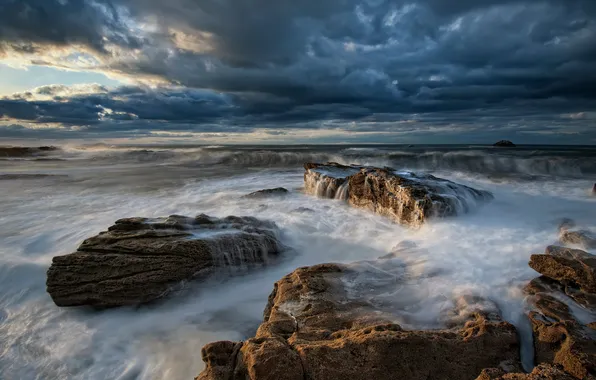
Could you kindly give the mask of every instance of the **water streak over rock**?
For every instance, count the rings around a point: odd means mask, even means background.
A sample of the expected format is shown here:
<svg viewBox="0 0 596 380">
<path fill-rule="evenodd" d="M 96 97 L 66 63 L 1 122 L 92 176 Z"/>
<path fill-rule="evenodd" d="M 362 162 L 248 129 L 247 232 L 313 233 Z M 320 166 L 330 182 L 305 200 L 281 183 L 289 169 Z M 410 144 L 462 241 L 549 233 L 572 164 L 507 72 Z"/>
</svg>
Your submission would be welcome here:
<svg viewBox="0 0 596 380">
<path fill-rule="evenodd" d="M 395 320 L 391 309 L 370 301 L 404 281 L 403 267 L 393 264 L 394 260 L 380 260 L 376 262 L 364 262 L 347 265 L 327 264 L 299 268 L 276 283 L 264 313 L 264 320 L 254 337 L 242 343 L 218 342 L 205 346 L 201 352 L 206 367 L 197 380 L 297 380 L 301 379 L 322 380 L 347 379 L 355 380 L 384 379 L 437 380 L 473 380 L 485 368 L 502 366 L 516 368 L 519 360 L 519 348 L 515 327 L 500 319 L 496 307 L 487 300 L 472 296 L 462 298 L 456 302 L 455 309 L 445 315 L 449 329 L 418 331 L 404 330 Z M 370 265 L 377 266 L 375 285 L 362 280 L 371 278 Z"/>
<path fill-rule="evenodd" d="M 167 218 L 129 218 L 119 220 L 105 232 L 84 241 L 75 253 L 54 257 L 47 274 L 47 291 L 58 306 L 74 306 L 89 305 L 97 307 L 110 307 L 141 304 L 163 297 L 175 289 L 182 281 L 205 277 L 217 268 L 247 268 L 252 264 L 266 263 L 270 256 L 278 255 L 282 248 L 276 237 L 276 224 L 249 217 L 229 217 L 218 219 L 202 214 L 194 218 L 173 215 Z"/>
<path fill-rule="evenodd" d="M 445 217 L 466 213 L 484 202 L 491 200 L 493 196 L 489 192 L 475 189 L 427 174 L 418 174 L 410 172 L 399 172 L 390 168 L 378 168 L 355 166 L 346 166 L 335 163 L 322 164 L 306 163 L 304 178 L 306 192 L 321 197 L 347 200 L 350 205 L 371 210 L 376 213 L 390 218 L 399 223 L 414 227 L 418 227 L 432 217 Z"/>
</svg>

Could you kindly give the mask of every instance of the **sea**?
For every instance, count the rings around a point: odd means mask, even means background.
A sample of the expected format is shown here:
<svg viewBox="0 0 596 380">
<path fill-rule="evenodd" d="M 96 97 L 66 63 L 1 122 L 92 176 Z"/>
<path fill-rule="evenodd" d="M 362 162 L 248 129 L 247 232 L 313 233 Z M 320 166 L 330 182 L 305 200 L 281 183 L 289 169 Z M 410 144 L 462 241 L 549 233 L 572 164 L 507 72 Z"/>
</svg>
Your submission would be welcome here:
<svg viewBox="0 0 596 380">
<path fill-rule="evenodd" d="M 472 292 L 495 302 L 504 318 L 519 329 L 525 367 L 532 367 L 531 332 L 525 316 L 528 307 L 522 287 L 538 275 L 527 265 L 531 254 L 544 252 L 547 246 L 558 242 L 558 226 L 565 217 L 573 220 L 579 228 L 596 231 L 596 197 L 591 193 L 596 179 L 596 146 L 521 146 L 505 149 L 482 145 L 299 145 L 275 146 L 125 145 L 63 143 L 52 149 L 33 149 L 16 153 L 0 148 L 0 379 L 191 380 L 202 370 L 201 347 L 216 340 L 243 340 L 255 334 L 274 283 L 298 267 L 321 263 L 371 260 L 387 254 L 397 244 L 405 240 L 416 242 L 420 250 L 400 258 L 422 273 L 436 273 L 431 277 L 421 275 L 415 286 L 393 295 L 396 303 L 404 306 L 398 322 L 406 329 L 441 329 L 439 314 L 453 306 L 458 296 Z M 250 216 L 273 221 L 279 226 L 281 241 L 289 248 L 280 261 L 239 276 L 188 284 L 185 291 L 151 305 L 103 310 L 57 307 L 45 291 L 46 272 L 54 256 L 72 253 L 84 239 L 105 230 L 119 218 L 167 216 L 173 214 L 192 216 L 203 213 L 213 216 Z M 433 175 L 493 193 L 495 200 L 465 215 L 433 220 L 417 230 L 401 226 L 383 217 L 347 205 L 344 201 L 319 198 L 303 193 L 304 162 L 333 162 L 387 167 Z M 242 198 L 248 192 L 277 187 L 289 189 L 289 195 L 259 199 Z M 574 310 L 581 320 L 596 320 L 587 310 Z"/>
</svg>

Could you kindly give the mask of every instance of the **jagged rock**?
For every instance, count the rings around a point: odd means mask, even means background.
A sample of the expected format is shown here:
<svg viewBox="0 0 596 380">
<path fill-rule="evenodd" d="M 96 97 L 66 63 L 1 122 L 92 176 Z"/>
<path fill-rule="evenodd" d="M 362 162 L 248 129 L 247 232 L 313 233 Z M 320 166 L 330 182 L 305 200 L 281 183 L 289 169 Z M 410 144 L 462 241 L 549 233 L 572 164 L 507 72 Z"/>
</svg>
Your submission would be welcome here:
<svg viewBox="0 0 596 380">
<path fill-rule="evenodd" d="M 534 337 L 535 362 L 539 364 L 544 363 L 552 363 L 560 365 L 568 373 L 572 375 L 577 379 L 596 379 L 596 332 L 588 326 L 582 324 L 574 318 L 568 306 L 552 295 L 556 293 L 556 283 L 550 279 L 538 278 L 529 283 L 525 290 L 530 295 L 529 304 L 534 310 L 528 313 Z"/>
<path fill-rule="evenodd" d="M 565 244 L 573 244 L 578 245 L 586 249 L 596 248 L 596 236 L 589 231 L 575 231 L 561 230 L 560 241 Z"/>
<path fill-rule="evenodd" d="M 249 217 L 228 217 L 220 219 L 201 214 L 194 218 L 173 215 L 167 218 L 129 218 L 119 220 L 105 232 L 85 240 L 75 253 L 54 257 L 47 274 L 47 291 L 58 306 L 74 306 L 87 305 L 104 308 L 145 303 L 163 297 L 176 288 L 182 281 L 205 277 L 216 268 L 245 268 L 249 265 L 263 263 L 280 252 L 282 247 L 276 236 L 276 224 Z"/>
<path fill-rule="evenodd" d="M 581 250 L 567 248 L 555 246 L 550 246 L 546 248 L 545 254 L 536 254 L 531 256 L 529 264 L 533 269 L 545 276 L 560 282 L 565 285 L 569 284 L 578 286 L 584 291 L 590 293 L 596 293 L 596 256 L 590 254 Z"/>
<path fill-rule="evenodd" d="M 507 373 L 499 368 L 485 369 L 476 380 L 575 380 L 577 379 L 568 374 L 560 368 L 549 364 L 541 364 L 534 368 L 532 372 L 528 374 L 522 373 Z"/>
<path fill-rule="evenodd" d="M 261 190 L 245 195 L 244 198 L 261 198 L 269 196 L 280 195 L 285 195 L 290 192 L 286 189 L 282 187 Z"/>
<path fill-rule="evenodd" d="M 318 196 L 346 200 L 353 206 L 368 209 L 376 213 L 390 218 L 399 223 L 415 227 L 422 225 L 429 217 L 441 217 L 452 216 L 468 212 L 477 205 L 494 198 L 489 192 L 478 190 L 430 175 L 407 172 L 398 172 L 390 168 L 376 168 L 356 166 L 346 166 L 335 163 L 322 164 L 306 163 L 304 178 L 306 192 Z"/>
<path fill-rule="evenodd" d="M 488 302 L 477 297 L 463 297 L 457 303 L 456 309 L 447 317 L 455 323 L 448 329 L 420 331 L 405 330 L 396 323 L 392 309 L 375 303 L 378 296 L 401 283 L 403 277 L 399 266 L 391 267 L 392 259 L 346 265 L 328 264 L 299 268 L 276 283 L 264 313 L 264 321 L 260 326 L 255 337 L 244 342 L 239 350 L 235 343 L 221 342 L 206 346 L 203 353 L 207 367 L 197 379 L 204 380 L 286 380 L 302 379 L 321 380 L 349 379 L 354 380 L 387 379 L 430 380 L 474 380 L 483 369 L 519 361 L 519 347 L 515 328 L 498 317 L 496 309 L 486 310 L 476 306 Z M 372 263 L 381 267 L 375 272 L 368 272 Z M 375 285 L 361 280 L 369 280 L 376 275 Z"/>
<path fill-rule="evenodd" d="M 516 147 L 516 145 L 510 141 L 508 140 L 501 140 L 499 141 L 492 146 L 499 147 Z"/>
</svg>

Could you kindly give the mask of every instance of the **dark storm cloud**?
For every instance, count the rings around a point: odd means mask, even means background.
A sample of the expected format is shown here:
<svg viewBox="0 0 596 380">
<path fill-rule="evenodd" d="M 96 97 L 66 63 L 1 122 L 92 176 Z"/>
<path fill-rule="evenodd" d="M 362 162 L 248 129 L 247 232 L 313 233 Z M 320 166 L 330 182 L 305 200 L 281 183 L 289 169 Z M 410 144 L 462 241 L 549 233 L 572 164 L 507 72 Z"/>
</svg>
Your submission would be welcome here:
<svg viewBox="0 0 596 380">
<path fill-rule="evenodd" d="M 94 69 L 139 79 L 158 78 L 175 86 L 152 89 L 133 86 L 87 94 L 24 93 L 0 101 L 0 118 L 32 122 L 114 128 L 180 129 L 249 128 L 254 125 L 317 128 L 327 120 L 338 126 L 353 121 L 367 123 L 363 130 L 384 129 L 406 130 L 399 122 L 418 118 L 444 126 L 485 124 L 486 131 L 497 135 L 511 128 L 523 129 L 523 121 L 537 129 L 539 120 L 547 130 L 549 121 L 562 122 L 561 114 L 578 114 L 596 108 L 596 3 L 592 0 L 415 0 L 334 0 L 330 1 L 250 0 L 40 0 L 8 1 L 0 2 L 0 45 L 16 54 L 26 54 L 29 48 L 40 53 L 37 59 L 58 66 L 42 53 L 58 46 L 82 45 L 102 56 Z M 583 127 L 594 122 L 593 118 L 575 118 L 568 126 L 594 138 L 595 132 Z M 38 100 L 35 95 L 45 95 L 53 99 Z"/>
</svg>

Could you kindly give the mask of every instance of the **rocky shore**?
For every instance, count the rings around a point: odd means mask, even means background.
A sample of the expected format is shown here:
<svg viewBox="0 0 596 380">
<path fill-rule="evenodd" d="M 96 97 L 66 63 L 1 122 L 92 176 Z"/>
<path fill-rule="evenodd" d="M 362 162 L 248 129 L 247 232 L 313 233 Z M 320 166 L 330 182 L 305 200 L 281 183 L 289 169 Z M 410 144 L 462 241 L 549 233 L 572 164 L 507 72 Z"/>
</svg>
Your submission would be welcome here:
<svg viewBox="0 0 596 380">
<path fill-rule="evenodd" d="M 408 288 L 437 275 L 433 272 L 421 273 L 399 259 L 404 256 L 415 257 L 424 252 L 411 241 L 402 241 L 391 252 L 376 259 L 351 263 L 330 263 L 298 268 L 275 283 L 264 310 L 263 319 L 254 336 L 243 341 L 223 341 L 207 344 L 200 353 L 205 366 L 196 380 L 333 380 L 337 379 L 476 380 L 545 380 L 596 379 L 596 320 L 590 319 L 596 314 L 596 256 L 584 251 L 595 247 L 593 232 L 575 229 L 575 223 L 566 219 L 560 226 L 559 245 L 548 245 L 544 253 L 531 255 L 528 265 L 541 275 L 526 284 L 527 321 L 531 328 L 535 367 L 528 373 L 523 371 L 520 355 L 520 333 L 505 319 L 494 300 L 472 292 L 445 298 L 447 307 L 442 308 L 434 328 L 415 329 L 403 322 L 417 301 Z M 90 306 L 101 308 L 143 304 L 165 297 L 186 281 L 202 281 L 217 271 L 242 271 L 268 263 L 285 250 L 276 224 L 252 217 L 215 218 L 202 214 L 195 217 L 173 215 L 166 218 L 128 218 L 119 220 L 106 231 L 84 241 L 74 253 L 55 257 L 47 273 L 47 290 L 57 306 Z M 405 225 L 419 227 L 433 218 L 454 216 L 469 212 L 494 198 L 491 193 L 432 176 L 372 167 L 306 163 L 304 176 L 305 192 L 322 197 L 345 200 L 352 206 L 369 210 Z M 288 194 L 284 187 L 248 193 L 244 198 L 261 200 Z"/>
<path fill-rule="evenodd" d="M 491 301 L 472 294 L 463 296 L 456 300 L 454 309 L 443 312 L 441 319 L 445 329 L 417 331 L 403 329 L 395 320 L 396 310 L 383 307 L 382 294 L 406 280 L 406 268 L 390 259 L 392 254 L 374 261 L 347 264 L 324 264 L 297 269 L 276 283 L 265 308 L 263 321 L 254 337 L 243 342 L 215 342 L 204 347 L 201 354 L 206 367 L 196 380 L 237 380 L 350 379 L 467 380 L 543 380 L 596 379 L 596 323 L 585 323 L 575 318 L 570 307 L 560 299 L 576 300 L 581 307 L 594 311 L 596 295 L 593 290 L 594 278 L 589 276 L 596 270 L 596 257 L 585 252 L 561 247 L 548 247 L 544 255 L 532 255 L 530 265 L 543 275 L 530 282 L 526 288 L 530 310 L 527 315 L 532 327 L 536 368 L 530 373 L 523 373 L 520 362 L 518 334 L 514 326 L 502 320 L 497 307 Z M 407 244 L 402 244 L 400 249 L 413 249 Z"/>
</svg>

